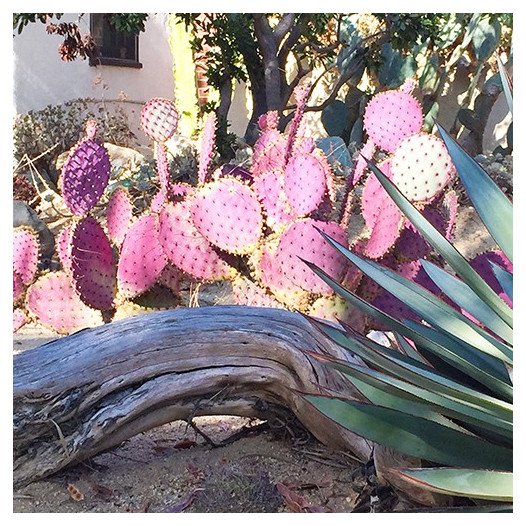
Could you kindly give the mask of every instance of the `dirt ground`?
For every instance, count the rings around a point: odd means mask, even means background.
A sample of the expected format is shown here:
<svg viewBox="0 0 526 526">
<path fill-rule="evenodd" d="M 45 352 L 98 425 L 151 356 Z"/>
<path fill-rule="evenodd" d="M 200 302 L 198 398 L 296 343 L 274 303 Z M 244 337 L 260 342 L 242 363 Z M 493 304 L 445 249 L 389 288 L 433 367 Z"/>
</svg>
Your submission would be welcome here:
<svg viewBox="0 0 526 526">
<path fill-rule="evenodd" d="M 100 454 L 89 461 L 17 490 L 13 496 L 13 513 L 147 513 L 224 513 L 257 512 L 273 513 L 302 512 L 325 512 L 342 513 L 406 511 L 416 507 L 389 488 L 379 485 L 372 465 L 361 464 L 344 452 L 329 451 L 302 429 L 270 429 L 264 423 L 237 417 L 196 417 L 193 427 L 185 422 L 174 422 L 138 435 L 113 450 Z M 469 258 L 491 247 L 491 241 L 471 207 L 464 207 L 459 215 L 457 229 L 462 235 L 455 244 Z M 13 336 L 13 352 L 19 352 L 42 344 L 59 336 L 34 324 L 28 324 Z"/>
</svg>

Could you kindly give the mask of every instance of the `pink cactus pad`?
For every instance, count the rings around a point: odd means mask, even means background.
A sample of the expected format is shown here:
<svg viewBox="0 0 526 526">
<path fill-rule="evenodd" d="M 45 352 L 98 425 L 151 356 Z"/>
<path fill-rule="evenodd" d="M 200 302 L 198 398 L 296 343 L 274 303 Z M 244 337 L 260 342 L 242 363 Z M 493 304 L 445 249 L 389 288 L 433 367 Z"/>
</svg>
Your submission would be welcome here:
<svg viewBox="0 0 526 526">
<path fill-rule="evenodd" d="M 24 284 L 30 284 L 33 280 L 38 267 L 39 253 L 39 243 L 37 235 L 30 228 L 24 227 L 13 229 L 13 270 L 17 272 Z"/>
<path fill-rule="evenodd" d="M 391 170 L 393 175 L 392 181 L 411 202 L 428 202 L 447 186 L 455 173 L 455 167 L 442 140 L 435 136 L 427 133 L 421 133 L 404 139 L 399 145 L 392 158 Z"/>
<path fill-rule="evenodd" d="M 264 289 L 258 286 L 251 281 L 239 275 L 232 283 L 233 294 L 237 304 L 241 305 L 274 308 L 284 308 L 284 305 L 278 301 Z"/>
<path fill-rule="evenodd" d="M 377 216 L 364 252 L 366 256 L 375 259 L 382 257 L 393 247 L 400 234 L 404 220 L 402 213 L 399 208 L 389 195 L 386 194 L 380 205 L 379 212 Z"/>
<path fill-rule="evenodd" d="M 258 118 L 258 125 L 261 130 L 264 131 L 268 129 L 277 129 L 279 121 L 279 115 L 277 111 L 273 110 L 266 113 L 262 115 Z"/>
<path fill-rule="evenodd" d="M 60 183 L 61 192 L 67 206 L 73 214 L 80 216 L 88 213 L 98 201 L 102 195 L 108 183 L 111 169 L 111 165 L 109 155 L 105 147 L 97 140 L 85 139 L 76 145 L 72 150 L 62 168 Z"/>
<path fill-rule="evenodd" d="M 319 298 L 313 303 L 308 312 L 309 316 L 311 316 L 329 321 L 336 322 L 342 321 L 348 323 L 357 309 L 347 302 L 340 296 L 334 294 L 329 296 L 323 296 Z"/>
<path fill-rule="evenodd" d="M 31 314 L 37 317 L 38 321 L 43 325 L 61 334 L 68 334 L 86 328 L 101 325 L 103 321 L 100 311 L 90 308 L 82 302 L 75 291 L 68 275 L 64 272 L 53 272 L 42 276 L 28 289 L 27 298 L 27 306 Z"/>
<path fill-rule="evenodd" d="M 130 226 L 133 218 L 133 208 L 128 191 L 123 187 L 119 186 L 112 193 L 107 206 L 106 213 L 106 226 L 109 239 L 115 244 L 119 246 L 122 244 L 126 233 Z"/>
<path fill-rule="evenodd" d="M 285 151 L 287 143 L 287 139 L 278 130 L 270 129 L 264 131 L 254 146 L 251 170 L 253 177 L 256 178 L 260 175 L 274 169 L 284 169 L 285 163 Z"/>
<path fill-rule="evenodd" d="M 71 263 L 72 265 L 71 256 L 71 242 L 72 226 L 66 226 L 61 230 L 56 239 L 55 244 L 56 251 L 63 268 L 70 276 L 72 272 Z"/>
<path fill-rule="evenodd" d="M 107 310 L 112 308 L 115 295 L 115 282 L 116 272 L 112 247 L 101 225 L 93 218 L 89 216 L 77 222 L 72 229 L 71 238 L 71 267 L 74 287 L 82 301 L 92 308 L 103 310 Z"/>
<path fill-rule="evenodd" d="M 28 319 L 26 314 L 22 309 L 18 308 L 13 310 L 13 333 L 17 332 L 21 327 L 27 323 Z"/>
<path fill-rule="evenodd" d="M 215 143 L 215 138 L 217 122 L 216 114 L 212 112 L 209 116 L 205 124 L 201 138 L 201 142 L 199 154 L 198 173 L 198 182 L 202 184 L 206 182 L 213 156 L 213 151 Z"/>
<path fill-rule="evenodd" d="M 159 213 L 162 207 L 167 201 L 167 192 L 162 189 L 161 188 L 154 196 L 150 204 L 150 207 L 153 213 Z"/>
<path fill-rule="evenodd" d="M 235 274 L 235 270 L 226 263 L 212 247 L 210 243 L 204 238 L 193 224 L 191 214 L 191 202 L 186 200 L 175 203 L 169 203 L 164 206 L 159 215 L 159 239 L 162 247 L 168 258 L 174 265 L 190 275 L 202 280 L 213 281 L 231 279 Z"/>
<path fill-rule="evenodd" d="M 156 163 L 158 175 L 161 191 L 167 193 L 170 182 L 170 177 L 168 156 L 168 152 L 166 146 L 162 143 L 158 143 L 155 149 L 156 153 Z"/>
<path fill-rule="evenodd" d="M 97 133 L 97 124 L 95 120 L 89 119 L 85 124 L 85 137 L 88 139 L 94 139 Z"/>
<path fill-rule="evenodd" d="M 320 230 L 342 245 L 348 248 L 348 240 L 345 232 L 337 223 L 319 221 L 308 218 L 298 220 L 286 229 L 280 239 L 277 251 L 276 258 L 283 268 L 284 272 L 293 283 L 309 292 L 327 295 L 332 293 L 332 288 L 312 272 L 299 258 L 303 259 L 318 266 L 335 280 L 341 280 L 347 271 L 347 259 L 326 242 L 316 229 Z"/>
<path fill-rule="evenodd" d="M 140 217 L 132 224 L 125 237 L 120 252 L 120 256 L 117 273 L 118 288 L 122 295 L 126 299 L 132 298 L 146 291 L 155 284 L 167 263 L 167 259 L 159 240 L 159 223 L 157 214 L 148 214 Z"/>
<path fill-rule="evenodd" d="M 140 123 L 144 131 L 149 138 L 160 143 L 163 143 L 173 136 L 177 129 L 179 118 L 179 114 L 174 103 L 170 100 L 165 98 L 152 98 L 143 107 L 140 118 Z"/>
<path fill-rule="evenodd" d="M 16 304 L 23 300 L 25 287 L 21 277 L 17 272 L 13 270 L 13 303 Z"/>
<path fill-rule="evenodd" d="M 412 135 L 420 132 L 423 124 L 423 114 L 420 104 L 411 94 L 396 90 L 391 90 L 376 94 L 368 104 L 364 113 L 364 126 L 368 136 L 380 148 L 390 153 L 394 152 L 402 140 Z"/>
<path fill-rule="evenodd" d="M 326 191 L 326 178 L 323 166 L 315 157 L 310 154 L 303 153 L 292 156 L 287 165 L 284 174 L 284 188 L 287 199 L 294 211 L 300 216 L 306 215 L 313 211 L 319 206 Z"/>
<path fill-rule="evenodd" d="M 256 275 L 263 286 L 269 289 L 279 302 L 291 308 L 302 310 L 308 305 L 308 301 L 309 293 L 293 283 L 289 278 L 287 274 L 287 270 L 276 257 L 276 251 L 268 246 L 263 246 L 260 251 L 259 261 L 257 262 Z"/>
<path fill-rule="evenodd" d="M 253 190 L 237 179 L 225 177 L 225 178 L 207 183 L 196 195 L 191 207 L 192 220 L 199 231 L 209 242 L 223 250 L 235 254 L 245 254 L 253 252 L 257 246 L 262 233 L 263 221 L 261 206 Z"/>
<path fill-rule="evenodd" d="M 287 139 L 287 144 L 285 150 L 285 163 L 287 163 L 293 152 L 294 144 L 297 138 L 302 136 L 300 129 L 302 124 L 303 116 L 310 91 L 311 83 L 306 83 L 296 86 L 293 92 L 294 97 L 296 101 L 296 110 L 288 128 Z"/>
<path fill-rule="evenodd" d="M 275 232 L 280 231 L 298 217 L 297 213 L 293 211 L 287 199 L 284 188 L 284 174 L 280 169 L 274 169 L 262 175 L 254 181 L 253 188 L 263 208 L 266 218 L 266 224 Z"/>
<path fill-rule="evenodd" d="M 379 214 L 384 203 L 387 193 L 374 173 L 370 173 L 363 187 L 361 199 L 361 205 L 362 213 L 365 223 L 369 228 L 373 228 Z M 389 158 L 379 163 L 378 167 L 382 172 L 385 175 L 390 179 L 392 178 L 391 167 L 391 162 Z"/>
</svg>

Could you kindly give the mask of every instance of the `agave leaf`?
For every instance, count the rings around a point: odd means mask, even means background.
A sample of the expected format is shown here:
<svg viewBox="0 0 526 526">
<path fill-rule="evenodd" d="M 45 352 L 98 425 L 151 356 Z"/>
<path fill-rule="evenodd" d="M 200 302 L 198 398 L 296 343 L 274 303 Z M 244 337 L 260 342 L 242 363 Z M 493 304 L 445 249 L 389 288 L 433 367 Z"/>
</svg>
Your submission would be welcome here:
<svg viewBox="0 0 526 526">
<path fill-rule="evenodd" d="M 493 262 L 489 261 L 493 272 L 504 292 L 513 302 L 513 274 L 512 274 Z"/>
<path fill-rule="evenodd" d="M 508 325 L 513 326 L 513 313 L 507 304 L 497 295 L 480 275 L 474 270 L 470 264 L 446 238 L 410 203 L 400 191 L 371 161 L 367 160 L 368 165 L 375 174 L 381 184 L 420 233 L 443 257 L 459 277 L 465 281 L 481 299 L 487 303 Z M 508 222 L 506 229 L 510 228 Z"/>
<path fill-rule="evenodd" d="M 361 402 L 344 400 L 320 395 L 303 395 L 303 398 L 325 415 L 349 430 L 369 440 L 380 443 L 407 454 L 445 465 L 472 468 L 503 470 L 507 471 L 512 469 L 512 449 L 492 444 L 482 439 L 444 426 L 426 419 L 391 409 Z"/>
<path fill-rule="evenodd" d="M 407 319 L 403 323 L 390 316 L 373 306 L 342 286 L 313 264 L 304 262 L 322 279 L 334 289 L 344 299 L 396 332 L 405 336 L 421 347 L 451 363 L 466 374 L 485 385 L 494 392 L 503 396 L 510 401 L 512 397 L 512 387 L 493 375 L 492 371 L 481 368 L 479 364 L 474 364 L 464 357 L 462 349 L 455 349 L 453 340 L 430 328 L 417 324 L 410 324 Z M 449 344 L 453 344 L 453 349 L 447 348 Z M 441 339 L 445 341 L 446 345 L 441 345 Z"/>
<path fill-rule="evenodd" d="M 496 339 L 424 288 L 386 268 L 374 262 L 366 260 L 353 253 L 320 231 L 324 238 L 335 248 L 362 271 L 374 280 L 381 286 L 399 299 L 431 325 L 447 332 L 477 347 L 480 351 L 496 357 L 509 364 L 513 363 L 513 350 Z"/>
<path fill-rule="evenodd" d="M 438 130 L 446 146 L 460 178 L 478 214 L 493 238 L 506 255 L 510 261 L 513 261 L 513 205 L 497 185 L 473 158 L 437 123 Z"/>
<path fill-rule="evenodd" d="M 427 365 L 431 365 L 418 351 L 418 350 L 413 347 L 405 337 L 396 332 L 393 333 L 398 347 L 400 351 L 407 356 L 410 357 Z"/>
<path fill-rule="evenodd" d="M 350 336 L 327 324 L 313 320 L 314 324 L 325 334 L 341 346 L 352 351 L 368 364 L 372 364 L 377 369 L 404 381 L 413 383 L 416 387 L 430 390 L 453 401 L 466 404 L 471 408 L 478 408 L 484 412 L 508 423 L 512 423 L 512 405 L 470 388 L 443 375 L 431 368 L 399 353 L 387 348 L 356 333 Z M 326 362 L 345 373 L 352 374 L 353 370 L 348 363 L 333 359 Z M 426 395 L 419 390 L 420 394 L 412 393 L 414 396 Z"/>
<path fill-rule="evenodd" d="M 444 293 L 460 307 L 468 312 L 506 342 L 512 343 L 513 337 L 513 330 L 497 316 L 465 283 L 437 266 L 421 258 L 420 262 L 428 275 L 439 288 Z"/>
<path fill-rule="evenodd" d="M 478 470 L 454 468 L 412 468 L 396 470 L 408 481 L 431 491 L 452 495 L 477 499 L 507 502 L 513 502 L 513 473 L 505 471 Z"/>
<path fill-rule="evenodd" d="M 405 381 L 398 377 L 355 364 L 330 359 L 325 362 L 348 376 L 353 384 L 356 378 L 376 388 L 381 389 L 388 393 L 401 399 L 405 399 L 429 405 L 430 410 L 475 426 L 483 426 L 507 441 L 511 440 L 513 431 L 511 422 L 497 416 L 493 413 L 487 412 L 479 404 L 473 403 L 472 404 L 447 396 L 431 387 L 423 388 L 411 381 Z M 505 419 L 509 416 L 504 414 Z"/>
<path fill-rule="evenodd" d="M 499 56 L 497 54 L 497 60 L 501 81 L 509 110 L 513 115 L 513 86 L 512 81 L 508 72 L 505 68 Z"/>
</svg>

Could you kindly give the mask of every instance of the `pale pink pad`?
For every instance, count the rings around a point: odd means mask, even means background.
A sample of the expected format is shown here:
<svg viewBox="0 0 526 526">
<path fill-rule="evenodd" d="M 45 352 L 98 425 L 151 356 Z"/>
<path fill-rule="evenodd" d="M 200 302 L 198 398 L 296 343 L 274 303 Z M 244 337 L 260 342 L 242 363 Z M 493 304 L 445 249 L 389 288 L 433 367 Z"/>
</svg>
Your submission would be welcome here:
<svg viewBox="0 0 526 526">
<path fill-rule="evenodd" d="M 132 298 L 146 291 L 155 284 L 162 272 L 167 262 L 167 258 L 161 246 L 159 239 L 159 222 L 157 214 L 149 214 L 140 217 L 134 222 L 128 231 L 121 248 L 117 274 L 118 287 L 125 298 Z"/>
<path fill-rule="evenodd" d="M 266 217 L 266 222 L 271 229 L 277 231 L 297 218 L 297 214 L 292 209 L 286 197 L 284 189 L 284 176 L 281 170 L 276 169 L 263 174 L 254 181 L 253 188 L 259 200 L 263 207 Z"/>
<path fill-rule="evenodd" d="M 103 323 L 101 312 L 89 307 L 82 302 L 75 291 L 68 275 L 64 272 L 53 272 L 42 276 L 28 289 L 27 300 L 27 306 L 31 314 L 37 317 L 41 324 L 61 334 L 68 334 L 82 329 L 99 325 Z"/>
<path fill-rule="evenodd" d="M 287 199 L 294 211 L 300 216 L 307 215 L 319 206 L 326 190 L 326 179 L 323 167 L 319 161 L 313 156 L 307 153 L 303 153 L 293 156 L 287 164 L 284 174 L 284 188 Z"/>
<path fill-rule="evenodd" d="M 228 279 L 232 278 L 235 272 L 213 249 L 209 242 L 204 238 L 193 224 L 191 214 L 191 204 L 188 200 L 175 203 L 166 203 L 159 215 L 159 238 L 162 248 L 169 259 L 174 265 L 190 275 L 203 280 L 212 281 Z"/>
<path fill-rule="evenodd" d="M 254 192 L 245 184 L 233 178 L 225 178 L 208 183 L 196 194 L 191 206 L 191 215 L 194 224 L 199 231 L 209 242 L 223 250 L 235 254 L 247 254 L 253 252 L 257 247 L 262 234 L 263 220 L 261 206 Z"/>
<path fill-rule="evenodd" d="M 251 169 L 252 175 L 256 178 L 260 175 L 274 169 L 283 169 L 285 164 L 285 152 L 287 143 L 287 139 L 279 131 L 272 129 L 264 131 L 254 146 L 253 156 Z"/>
<path fill-rule="evenodd" d="M 298 258 L 301 258 L 314 264 L 329 275 L 333 279 L 337 281 L 341 280 L 347 271 L 347 259 L 327 242 L 316 229 L 320 230 L 348 249 L 348 240 L 345 232 L 338 224 L 331 222 L 325 222 L 312 219 L 299 219 L 283 233 L 279 242 L 276 258 L 281 265 L 286 275 L 293 283 L 309 292 L 327 295 L 332 294 L 332 288 L 328 285 Z"/>
<path fill-rule="evenodd" d="M 133 210 L 128 191 L 119 185 L 113 192 L 109 200 L 106 211 L 106 222 L 108 236 L 111 241 L 117 245 L 121 246 L 127 231 L 131 224 L 133 216 Z"/>
<path fill-rule="evenodd" d="M 152 98 L 143 107 L 140 118 L 140 123 L 144 131 L 149 138 L 155 141 L 162 143 L 169 139 L 177 130 L 179 115 L 175 105 L 171 100 L 163 98 Z"/>
<path fill-rule="evenodd" d="M 13 310 L 13 333 L 17 332 L 22 326 L 26 324 L 28 320 L 27 316 L 25 312 L 19 308 Z"/>
<path fill-rule="evenodd" d="M 421 133 L 407 138 L 402 141 L 393 156 L 391 164 L 392 181 L 411 202 L 428 202 L 444 189 L 451 180 L 455 172 L 455 167 L 442 140 L 436 136 L 426 133 Z"/>
<path fill-rule="evenodd" d="M 424 119 L 420 104 L 410 93 L 394 90 L 390 90 L 375 95 L 367 106 L 364 113 L 364 126 L 368 136 L 380 148 L 390 153 L 394 152 L 403 139 L 421 131 Z"/>
<path fill-rule="evenodd" d="M 82 301 L 92 308 L 107 310 L 112 308 L 116 290 L 116 272 L 112 247 L 101 225 L 93 218 L 89 216 L 75 223 L 71 235 L 71 268 L 74 287 Z"/>
<path fill-rule="evenodd" d="M 13 231 L 13 269 L 20 277 L 23 283 L 27 285 L 32 282 L 38 267 L 39 251 L 39 243 L 36 234 L 31 230 L 27 228 L 18 228 Z"/>
<path fill-rule="evenodd" d="M 172 293 L 176 295 L 180 293 L 180 287 L 183 274 L 181 270 L 176 267 L 172 263 L 168 262 L 161 273 L 158 279 L 158 283 L 168 288 Z"/>
</svg>

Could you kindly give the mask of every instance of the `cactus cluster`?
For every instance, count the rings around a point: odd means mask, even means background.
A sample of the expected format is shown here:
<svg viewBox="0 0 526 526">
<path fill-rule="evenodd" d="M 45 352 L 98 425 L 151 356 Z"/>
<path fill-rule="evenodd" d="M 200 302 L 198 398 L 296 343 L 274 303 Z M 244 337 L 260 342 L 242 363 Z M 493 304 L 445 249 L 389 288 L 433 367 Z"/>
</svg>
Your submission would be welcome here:
<svg viewBox="0 0 526 526">
<path fill-rule="evenodd" d="M 302 262 L 313 263 L 352 290 L 374 302 L 388 304 L 393 309 L 400 308 L 395 299 L 385 294 L 322 238 L 320 230 L 348 248 L 349 197 L 341 208 L 343 214 L 337 222 L 335 181 L 327 157 L 306 134 L 303 116 L 309 90 L 305 84 L 294 91 L 297 106 L 287 131 L 278 130 L 278 112 L 269 112 L 259 118 L 260 136 L 254 147 L 250 168 L 227 164 L 212 171 L 217 121 L 213 115 L 205 123 L 200 144 L 197 185 L 171 182 L 166 143 L 176 132 L 179 116 L 173 101 L 156 98 L 146 103 L 141 114 L 141 126 L 155 145 L 159 189 L 142 215 L 134 217 L 130 196 L 124 188 L 118 186 L 110 196 L 102 224 L 92 214 L 109 181 L 110 163 L 107 151 L 95 138 L 96 126 L 90 121 L 84 138 L 72 150 L 62 172 L 60 184 L 65 201 L 75 218 L 57 237 L 56 250 L 63 269 L 55 275 L 44 274 L 35 281 L 39 250 L 31 231 L 14 232 L 15 253 L 13 278 L 14 326 L 21 326 L 29 314 L 59 332 L 68 332 L 121 317 L 142 308 L 151 308 L 151 296 L 168 292 L 177 297 L 182 279 L 203 282 L 230 280 L 237 303 L 294 309 L 358 326 L 365 321 L 337 297 L 330 288 Z M 440 230 L 451 236 L 456 212 L 456 198 L 447 188 L 455 170 L 440 139 L 421 131 L 423 117 L 420 105 L 411 93 L 413 84 L 408 81 L 399 89 L 377 94 L 366 107 L 364 119 L 367 138 L 348 182 L 348 194 L 364 178 L 361 207 L 370 236 L 355 243 L 351 250 L 374 258 L 427 287 L 417 260 L 427 256 L 431 248 L 405 218 L 373 175 L 367 173 L 367 161 L 380 149 L 389 155 L 379 166 Z"/>
</svg>

